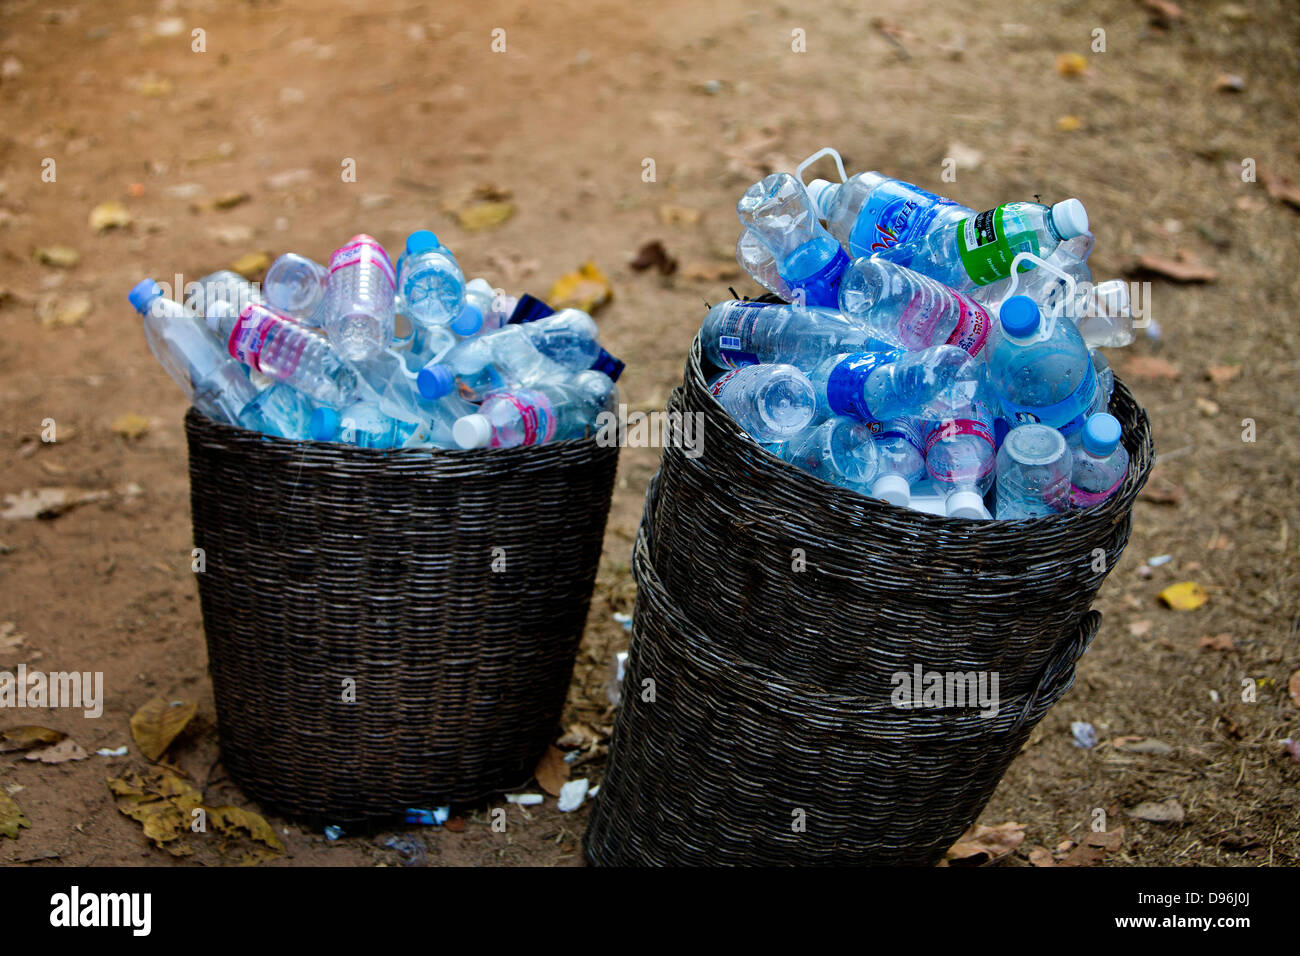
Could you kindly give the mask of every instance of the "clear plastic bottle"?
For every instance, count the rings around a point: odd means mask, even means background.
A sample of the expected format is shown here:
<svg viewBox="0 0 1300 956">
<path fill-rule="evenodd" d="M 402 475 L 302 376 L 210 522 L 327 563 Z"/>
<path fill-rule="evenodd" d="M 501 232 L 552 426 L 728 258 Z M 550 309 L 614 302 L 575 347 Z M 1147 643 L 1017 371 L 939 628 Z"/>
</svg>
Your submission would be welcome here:
<svg viewBox="0 0 1300 956">
<path fill-rule="evenodd" d="M 871 256 L 897 245 L 913 242 L 931 233 L 975 215 L 975 211 L 906 182 L 890 178 L 875 171 L 860 173 L 840 184 L 814 179 L 807 187 L 828 230 L 853 258 Z"/>
<path fill-rule="evenodd" d="M 1071 467 L 1071 453 L 1063 436 L 1053 428 L 1039 424 L 1024 424 L 1011 429 L 997 454 L 996 479 L 996 517 L 1000 520 L 1025 519 L 1058 513 L 1066 510 L 1069 502 Z"/>
<path fill-rule="evenodd" d="M 993 483 L 997 452 L 993 432 L 993 414 L 987 402 L 978 396 L 966 406 L 953 409 L 948 417 L 925 422 L 923 428 L 927 472 L 936 490 L 944 496 L 946 516 L 973 519 L 986 519 L 990 517 L 982 499 Z"/>
<path fill-rule="evenodd" d="M 266 302 L 258 287 L 231 270 L 220 270 L 203 277 L 191 286 L 187 286 L 186 306 L 205 319 L 210 315 L 224 313 L 237 315 L 250 304 Z"/>
<path fill-rule="evenodd" d="M 205 329 L 202 318 L 182 304 L 165 298 L 159 285 L 153 279 L 144 279 L 129 292 L 128 300 L 143 318 L 143 327 L 149 347 L 158 362 L 198 409 L 213 420 L 238 425 L 257 431 L 268 431 L 270 427 L 255 406 L 250 408 L 258 393 L 242 366 L 222 350 Z"/>
<path fill-rule="evenodd" d="M 837 304 L 839 279 L 849 260 L 847 254 L 819 222 L 815 208 L 802 183 L 789 173 L 773 173 L 749 188 L 736 206 L 739 220 L 772 254 L 781 277 L 790 288 L 794 299 L 802 299 L 801 304 L 832 307 Z"/>
<path fill-rule="evenodd" d="M 1119 421 L 1108 413 L 1100 413 L 1089 417 L 1082 431 L 1081 447 L 1074 452 L 1069 492 L 1069 503 L 1072 508 L 1086 508 L 1100 503 L 1117 492 L 1127 476 L 1129 464 L 1128 452 L 1121 443 L 1122 428 Z"/>
<path fill-rule="evenodd" d="M 775 260 L 770 250 L 749 229 L 742 229 L 736 245 L 736 260 L 743 270 L 762 286 L 788 302 L 794 298 L 794 293 L 781 277 Z"/>
<path fill-rule="evenodd" d="M 921 239 L 879 252 L 878 257 L 918 271 L 958 291 L 964 292 L 1009 277 L 1014 256 L 1023 251 L 1045 259 L 1050 256 L 1060 242 L 1088 232 L 1088 219 L 1082 203 L 1076 199 L 1069 199 L 1050 207 L 1035 203 L 1021 202 L 1004 204 L 930 233 Z"/>
<path fill-rule="evenodd" d="M 872 352 L 832 356 L 816 367 L 808 376 L 817 390 L 819 411 L 829 414 L 845 415 L 869 422 L 905 417 L 924 419 L 949 406 L 963 403 L 975 394 L 981 374 L 979 366 L 966 351 L 955 346 L 943 345 L 912 352 L 897 349 L 885 352 Z"/>
<path fill-rule="evenodd" d="M 460 312 L 449 324 L 450 330 L 460 337 L 469 337 L 484 331 L 490 315 L 496 322 L 491 328 L 499 328 L 506 321 L 493 308 L 496 293 L 485 279 L 475 278 L 466 283 L 464 289 L 464 303 Z"/>
<path fill-rule="evenodd" d="M 418 325 L 447 325 L 460 317 L 465 303 L 465 277 L 454 257 L 431 230 L 417 230 L 408 236 L 399 277 L 400 287 L 410 316 Z"/>
<path fill-rule="evenodd" d="M 364 401 L 351 404 L 339 411 L 328 407 L 317 408 L 311 417 L 310 426 L 311 437 L 317 441 L 332 441 L 367 448 L 390 448 L 401 447 L 415 430 L 415 425 L 394 419 L 386 415 L 373 403 Z"/>
<path fill-rule="evenodd" d="M 331 255 L 327 285 L 327 302 L 323 328 L 340 355 L 348 361 L 365 359 L 388 347 L 394 337 L 396 279 L 391 261 L 380 243 L 368 234 L 356 235 Z M 408 311 L 412 307 L 408 297 Z"/>
<path fill-rule="evenodd" d="M 569 384 L 547 383 L 530 388 L 501 391 L 488 396 L 483 402 L 478 412 L 459 419 L 454 426 L 454 437 L 461 448 L 467 449 L 491 447 L 501 448 L 531 445 L 582 437 L 593 427 L 596 410 L 589 398 L 581 389 Z"/>
<path fill-rule="evenodd" d="M 273 379 L 287 382 L 304 394 L 322 404 L 339 407 L 349 404 L 358 397 L 359 380 L 356 372 L 341 359 L 327 339 L 263 305 L 253 304 L 234 317 L 228 315 L 208 316 L 208 325 L 226 345 L 231 356 Z"/>
<path fill-rule="evenodd" d="M 1080 308 L 1092 289 L 1092 273 L 1086 262 L 1095 241 L 1091 232 L 1085 232 L 1080 235 L 1061 241 L 1044 261 L 1055 270 L 1032 268 L 1020 272 L 1013 291 L 1010 276 L 972 290 L 970 296 L 995 313 L 1010 294 L 1026 295 L 1035 300 L 1045 314 L 1058 309 L 1073 317 L 1075 308 Z M 1067 287 L 1057 272 L 1066 273 L 1075 283 L 1075 303 L 1066 303 Z"/>
<path fill-rule="evenodd" d="M 415 424 L 423 419 L 418 405 L 420 397 L 415 383 L 415 373 L 411 372 L 400 354 L 391 349 L 383 349 L 366 359 L 352 362 L 352 367 L 358 375 L 362 386 L 362 398 L 374 403 L 383 414 L 400 421 Z"/>
<path fill-rule="evenodd" d="M 836 416 L 808 427 L 791 438 L 783 447 L 781 457 L 791 464 L 826 481 L 864 494 L 868 493 L 879 469 L 879 454 L 869 425 L 851 418 Z"/>
<path fill-rule="evenodd" d="M 1074 318 L 1083 340 L 1090 348 L 1123 347 L 1130 345 L 1135 339 L 1129 285 L 1122 280 L 1113 279 L 1102 282 L 1093 287 L 1082 312 Z"/>
<path fill-rule="evenodd" d="M 870 426 L 879 456 L 878 472 L 871 485 L 870 495 L 899 507 L 906 507 L 910 504 L 911 487 L 924 479 L 926 468 L 921 431 L 917 423 L 908 418 L 900 418 Z"/>
<path fill-rule="evenodd" d="M 313 402 L 287 382 L 270 380 L 266 387 L 261 389 L 247 409 L 257 409 L 271 429 L 266 433 L 294 440 L 304 440 L 310 437 L 310 422 L 314 409 Z"/>
<path fill-rule="evenodd" d="M 874 337 L 894 347 L 916 350 L 942 344 L 955 345 L 976 356 L 985 346 L 993 322 L 982 305 L 935 280 L 902 266 L 879 259 L 859 258 L 844 273 L 839 295 L 839 309 L 846 319 L 864 328 Z"/>
<path fill-rule="evenodd" d="M 711 363 L 721 368 L 736 368 L 751 364 L 789 363 L 801 368 L 812 368 L 831 355 L 861 351 L 869 348 L 869 335 L 864 329 L 847 320 L 836 309 L 734 300 L 728 300 L 713 306 L 702 323 L 701 340 L 704 353 Z"/>
<path fill-rule="evenodd" d="M 325 322 L 329 270 L 324 266 L 304 256 L 293 253 L 287 253 L 278 257 L 267 270 L 263 280 L 263 290 L 267 303 L 280 312 L 294 318 L 307 327 L 321 328 Z"/>
<path fill-rule="evenodd" d="M 454 425 L 460 419 L 478 411 L 478 407 L 456 395 L 449 394 L 433 400 L 418 398 L 418 404 L 422 417 L 418 427 L 407 441 L 405 447 L 430 445 L 441 448 L 459 448 L 454 436 Z"/>
<path fill-rule="evenodd" d="M 1067 437 L 1082 428 L 1084 417 L 1103 402 L 1093 361 L 1075 326 L 1063 317 L 1054 321 L 1051 336 L 1045 339 L 1041 335 L 1042 318 L 1037 305 L 1026 296 L 1011 296 L 1001 306 L 999 328 L 994 330 L 987 348 L 988 376 L 1007 418 L 1016 424 L 1041 423 L 1061 430 Z"/>
<path fill-rule="evenodd" d="M 620 398 L 618 386 L 607 374 L 594 369 L 590 369 L 574 374 L 570 380 L 570 384 L 579 389 L 588 399 L 597 412 L 603 411 L 612 412 L 617 410 Z"/>
<path fill-rule="evenodd" d="M 742 429 L 757 441 L 767 443 L 787 441 L 811 422 L 817 407 L 817 399 L 813 386 L 803 372 L 789 364 L 749 365 L 726 372 L 713 379 L 710 384 L 711 393 Z"/>
</svg>

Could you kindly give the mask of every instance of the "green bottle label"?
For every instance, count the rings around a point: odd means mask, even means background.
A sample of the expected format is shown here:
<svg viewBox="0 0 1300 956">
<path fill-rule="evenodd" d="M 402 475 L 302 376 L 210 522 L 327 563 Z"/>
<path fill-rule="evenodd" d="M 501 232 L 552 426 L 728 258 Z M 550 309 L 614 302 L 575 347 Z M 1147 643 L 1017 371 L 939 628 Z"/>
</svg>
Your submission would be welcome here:
<svg viewBox="0 0 1300 956">
<path fill-rule="evenodd" d="M 1040 252 L 1038 238 L 1032 229 L 1007 234 L 1003 206 L 999 206 L 962 221 L 958 226 L 958 243 L 961 262 L 969 278 L 977 285 L 986 285 L 1009 276 L 1014 258 L 1020 251 L 1036 255 Z M 1027 267 L 1022 266 L 1021 271 L 1027 271 Z"/>
</svg>

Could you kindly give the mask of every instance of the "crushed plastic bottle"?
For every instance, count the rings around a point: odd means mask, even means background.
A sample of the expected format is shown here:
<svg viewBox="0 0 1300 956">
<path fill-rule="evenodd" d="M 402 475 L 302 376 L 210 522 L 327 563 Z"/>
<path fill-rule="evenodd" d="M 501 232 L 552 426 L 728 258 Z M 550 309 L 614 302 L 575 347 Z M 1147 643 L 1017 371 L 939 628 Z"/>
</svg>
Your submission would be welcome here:
<svg viewBox="0 0 1300 956">
<path fill-rule="evenodd" d="M 869 494 L 879 469 L 879 454 L 870 425 L 852 418 L 833 416 L 791 437 L 785 444 L 782 456 L 786 461 L 830 483 L 849 488 L 863 494 Z"/>
<path fill-rule="evenodd" d="M 985 346 L 992 323 L 984 307 L 970 298 L 928 277 L 891 262 L 863 258 L 853 262 L 844 275 L 839 294 L 839 309 L 844 318 L 867 330 L 871 336 L 894 347 L 916 350 L 944 344 L 958 346 L 973 356 L 979 354 Z"/>
<path fill-rule="evenodd" d="M 771 252 L 780 276 L 801 304 L 834 307 L 837 302 L 840 276 L 849 262 L 848 255 L 818 221 L 816 209 L 804 186 L 791 173 L 773 173 L 749 188 L 737 205 L 737 213 L 742 226 L 750 231 Z"/>
<path fill-rule="evenodd" d="M 730 300 L 712 306 L 700 330 L 704 355 L 717 367 L 736 368 L 752 364 L 788 363 L 803 368 L 812 368 L 831 355 L 861 351 L 869 348 L 870 337 L 864 329 L 847 320 L 836 309 Z"/>
</svg>

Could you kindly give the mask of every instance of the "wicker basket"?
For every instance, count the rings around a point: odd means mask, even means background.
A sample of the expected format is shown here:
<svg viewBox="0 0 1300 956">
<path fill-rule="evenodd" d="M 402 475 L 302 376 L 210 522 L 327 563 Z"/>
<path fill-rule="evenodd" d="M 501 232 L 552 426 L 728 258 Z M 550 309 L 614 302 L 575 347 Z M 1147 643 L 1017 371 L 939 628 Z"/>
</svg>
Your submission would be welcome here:
<svg viewBox="0 0 1300 956">
<path fill-rule="evenodd" d="M 1090 604 L 1129 539 L 1132 504 L 1149 473 L 1154 455 L 1149 421 L 1120 382 L 1110 408 L 1121 421 L 1132 462 L 1121 491 L 1094 509 L 1020 522 L 965 522 L 899 509 L 821 481 L 771 456 L 740 430 L 711 397 L 697 340 L 669 409 L 704 415 L 703 453 L 693 458 L 670 443 L 649 494 L 635 561 L 639 589 L 624 705 L 617 719 L 610 761 L 584 842 L 589 859 L 598 863 L 932 863 L 977 816 L 1034 724 L 1071 684 L 1075 662 L 1099 626 Z M 890 703 L 896 673 L 996 672 L 1002 709 L 993 719 L 971 709 L 899 710 Z M 807 831 L 791 833 L 791 813 L 807 812 Z M 653 704 L 637 697 L 646 678 L 656 682 Z"/>
<path fill-rule="evenodd" d="M 194 539 L 207 567 L 197 575 L 224 765 L 245 793 L 278 812 L 332 822 L 357 822 L 420 807 L 472 800 L 526 782 L 559 722 L 594 583 L 619 451 L 587 439 L 528 448 L 482 451 L 386 451 L 272 438 L 212 421 L 191 409 L 187 417 Z"/>
</svg>

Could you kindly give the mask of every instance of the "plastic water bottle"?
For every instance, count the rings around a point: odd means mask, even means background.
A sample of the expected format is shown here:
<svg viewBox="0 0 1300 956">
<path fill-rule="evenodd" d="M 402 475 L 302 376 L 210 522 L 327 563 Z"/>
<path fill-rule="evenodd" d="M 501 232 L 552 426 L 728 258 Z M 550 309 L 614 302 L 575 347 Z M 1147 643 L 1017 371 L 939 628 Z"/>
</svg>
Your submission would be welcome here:
<svg viewBox="0 0 1300 956">
<path fill-rule="evenodd" d="M 255 285 L 231 270 L 219 270 L 202 278 L 192 287 L 187 287 L 188 294 L 185 305 L 201 317 L 224 312 L 237 316 L 248 304 L 265 302 L 262 292 Z"/>
<path fill-rule="evenodd" d="M 302 440 L 310 438 L 310 421 L 314 411 L 314 405 L 308 398 L 287 382 L 270 380 L 267 387 L 261 389 L 245 411 L 256 410 L 270 427 L 267 433 L 289 439 Z M 265 381 L 264 376 L 258 376 Z"/>
<path fill-rule="evenodd" d="M 478 412 L 459 419 L 452 430 L 459 447 L 466 449 L 490 447 L 503 448 L 537 444 L 582 437 L 592 428 L 596 411 L 586 394 L 572 384 L 547 383 L 530 388 L 509 390 L 495 393 L 484 399 Z"/>
<path fill-rule="evenodd" d="M 978 395 L 967 406 L 953 410 L 948 418 L 925 422 L 923 434 L 926 458 L 926 470 L 937 491 L 944 495 L 946 516 L 972 519 L 991 518 L 982 500 L 994 480 L 997 451 L 993 431 L 993 414 L 988 404 Z"/>
<path fill-rule="evenodd" d="M 488 321 L 488 316 L 492 316 L 495 322 L 488 331 L 499 327 L 505 323 L 507 317 L 503 317 L 494 310 L 495 292 L 485 279 L 475 278 L 466 283 L 464 289 L 464 301 L 460 312 L 449 324 L 450 330 L 460 337 L 469 337 L 484 331 Z"/>
<path fill-rule="evenodd" d="M 1054 321 L 1050 337 L 1043 339 L 1040 330 L 1042 319 L 1037 305 L 1025 296 L 1013 296 L 1003 303 L 1000 312 L 1000 329 L 993 331 L 988 348 L 989 379 L 1008 418 L 1018 424 L 1041 423 L 1056 428 L 1068 436 L 1081 428 L 1085 417 L 1101 402 L 1096 371 L 1088 350 L 1074 325 L 1064 318 Z"/>
<path fill-rule="evenodd" d="M 1082 312 L 1078 313 L 1075 322 L 1085 343 L 1091 348 L 1122 347 L 1130 345 L 1135 339 L 1129 287 L 1123 280 L 1113 279 L 1100 283 L 1093 287 Z"/>
<path fill-rule="evenodd" d="M 1077 199 L 1069 199 L 1049 207 L 1035 203 L 1021 202 L 1005 204 L 948 225 L 918 240 L 879 252 L 877 257 L 905 266 L 929 276 L 958 291 L 965 291 L 1010 277 L 1012 260 L 1021 251 L 1046 259 L 1060 242 L 1088 232 L 1088 218 L 1082 203 Z"/>
<path fill-rule="evenodd" d="M 899 507 L 906 507 L 910 504 L 911 487 L 924 479 L 926 468 L 921 431 L 916 422 L 904 417 L 869 426 L 877 449 L 879 461 L 878 473 L 870 487 L 870 495 Z"/>
<path fill-rule="evenodd" d="M 879 468 L 878 451 L 869 425 L 854 419 L 836 416 L 809 427 L 792 437 L 783 447 L 781 458 L 797 467 L 828 482 L 866 494 Z"/>
<path fill-rule="evenodd" d="M 406 441 L 404 447 L 421 446 L 434 446 L 442 448 L 459 448 L 454 436 L 454 424 L 461 418 L 477 412 L 479 407 L 453 394 L 449 394 L 433 400 L 418 397 L 418 407 L 422 416 L 417 428 Z"/>
<path fill-rule="evenodd" d="M 222 350 L 205 329 L 202 318 L 183 305 L 164 297 L 161 289 L 153 279 L 144 279 L 129 292 L 128 299 L 143 318 L 143 326 L 150 349 L 159 363 L 199 410 L 212 419 L 261 431 L 270 427 L 255 407 L 248 407 L 258 395 L 244 368 Z"/>
<path fill-rule="evenodd" d="M 791 173 L 773 173 L 749 188 L 736 206 L 739 220 L 772 254 L 781 277 L 790 288 L 795 299 L 802 297 L 802 304 L 833 307 L 837 304 L 839 279 L 849 261 L 847 254 L 819 222 L 815 208 L 803 185 Z"/>
<path fill-rule="evenodd" d="M 458 344 L 459 338 L 446 326 L 416 327 L 409 346 L 401 350 L 395 349 L 403 358 L 409 370 L 413 373 L 428 364 L 440 361 L 453 348 Z"/>
<path fill-rule="evenodd" d="M 483 314 L 482 326 L 477 333 L 456 332 L 461 335 L 489 333 L 508 324 L 519 301 L 518 297 L 508 295 L 503 291 L 494 288 L 488 280 L 477 276 L 466 284 L 466 294 L 467 304 L 473 303 Z"/>
<path fill-rule="evenodd" d="M 1031 518 L 1063 512 L 1068 509 L 1071 478 L 1071 453 L 1063 436 L 1053 428 L 1039 424 L 1024 424 L 1012 429 L 1006 437 L 997 455 L 996 478 L 996 516 L 999 520 Z"/>
<path fill-rule="evenodd" d="M 368 448 L 389 448 L 400 447 L 415 429 L 415 425 L 397 420 L 383 414 L 377 406 L 370 402 L 363 401 L 351 404 L 341 410 L 326 407 L 317 408 L 311 417 L 310 426 L 311 437 L 317 441 L 332 441 Z"/>
<path fill-rule="evenodd" d="M 410 371 L 402 357 L 391 349 L 383 349 L 366 359 L 352 362 L 352 366 L 358 375 L 362 389 L 362 398 L 372 402 L 386 415 L 404 422 L 415 424 L 420 422 L 422 418 L 418 405 L 419 398 L 414 381 L 415 374 Z"/>
<path fill-rule="evenodd" d="M 916 241 L 931 233 L 975 215 L 975 211 L 906 182 L 889 178 L 875 171 L 860 173 L 840 184 L 818 179 L 808 184 L 808 191 L 829 231 L 853 257 L 868 257 L 895 246 Z"/>
<path fill-rule="evenodd" d="M 617 384 L 606 374 L 594 369 L 589 369 L 576 374 L 570 379 L 570 383 L 584 394 L 597 412 L 615 412 L 618 408 L 620 396 Z"/>
<path fill-rule="evenodd" d="M 972 290 L 970 296 L 995 312 L 1010 294 L 1022 294 L 1034 299 L 1045 314 L 1057 309 L 1066 310 L 1073 309 L 1075 305 L 1065 302 L 1067 287 L 1058 273 L 1064 273 L 1074 281 L 1076 298 L 1080 304 L 1092 289 L 1092 273 L 1086 262 L 1094 243 L 1092 232 L 1085 232 L 1080 235 L 1060 242 L 1049 256 L 1042 257 L 1051 269 L 1039 269 L 1028 263 L 1021 269 L 1013 290 L 1010 276 Z"/>
<path fill-rule="evenodd" d="M 1089 417 L 1083 429 L 1081 447 L 1073 453 L 1069 495 L 1070 507 L 1086 508 L 1100 503 L 1117 492 L 1127 476 L 1129 464 L 1129 454 L 1120 442 L 1122 429 L 1119 421 L 1108 413 L 1099 413 Z"/>
<path fill-rule="evenodd" d="M 839 295 L 839 309 L 845 318 L 865 328 L 874 337 L 894 347 L 916 350 L 943 344 L 958 346 L 971 355 L 979 354 L 986 344 L 992 322 L 984 307 L 972 299 L 928 277 L 897 264 L 878 259 L 859 258 L 844 273 Z"/>
<path fill-rule="evenodd" d="M 781 277 L 775 260 L 770 250 L 749 229 L 742 229 L 736 245 L 736 259 L 743 270 L 757 282 L 769 291 L 788 301 L 795 299 L 795 294 Z"/>
<path fill-rule="evenodd" d="M 371 235 L 356 235 L 330 256 L 327 286 L 327 304 L 323 328 L 340 355 L 348 361 L 365 359 L 388 347 L 394 336 L 394 325 L 396 280 L 392 263 L 381 245 Z"/>
<path fill-rule="evenodd" d="M 414 321 L 422 325 L 447 325 L 460 317 L 465 303 L 465 277 L 456 260 L 442 244 L 434 233 L 428 230 L 418 230 L 408 235 L 399 278 L 401 291 L 409 314 Z"/>
<path fill-rule="evenodd" d="M 786 442 L 811 422 L 817 407 L 817 397 L 807 376 L 794 366 L 786 364 L 749 365 L 726 372 L 713 379 L 710 384 L 711 393 L 743 430 L 760 442 Z"/>
<path fill-rule="evenodd" d="M 809 376 L 818 393 L 819 411 L 828 414 L 844 415 L 868 422 L 907 417 L 927 419 L 948 406 L 961 404 L 975 394 L 981 374 L 979 366 L 966 351 L 955 346 L 943 345 L 913 352 L 900 349 L 833 356 L 819 364 Z"/>
<path fill-rule="evenodd" d="M 237 316 L 221 315 L 207 317 L 208 326 L 226 345 L 230 356 L 273 379 L 284 381 L 319 403 L 336 407 L 346 406 L 357 398 L 359 385 L 357 373 L 343 361 L 328 340 L 264 305 L 251 304 Z"/>
<path fill-rule="evenodd" d="M 310 327 L 321 328 L 325 323 L 329 270 L 324 266 L 306 257 L 293 253 L 287 253 L 278 257 L 268 269 L 263 279 L 263 290 L 267 303 L 280 312 Z"/>
<path fill-rule="evenodd" d="M 829 356 L 869 349 L 869 335 L 864 329 L 847 320 L 836 309 L 728 300 L 711 307 L 702 325 L 701 338 L 704 353 L 711 363 L 721 368 L 737 368 L 751 364 L 789 363 L 801 368 L 812 368 Z"/>
</svg>

